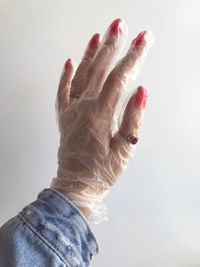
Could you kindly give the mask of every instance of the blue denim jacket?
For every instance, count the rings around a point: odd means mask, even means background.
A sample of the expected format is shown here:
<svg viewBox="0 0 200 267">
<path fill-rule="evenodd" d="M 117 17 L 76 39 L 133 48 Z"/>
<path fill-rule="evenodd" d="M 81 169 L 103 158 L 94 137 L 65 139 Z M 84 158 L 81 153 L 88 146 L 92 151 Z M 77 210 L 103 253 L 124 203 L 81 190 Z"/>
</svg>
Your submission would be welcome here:
<svg viewBox="0 0 200 267">
<path fill-rule="evenodd" d="M 99 249 L 97 241 L 92 232 L 88 223 L 85 218 L 76 206 L 62 194 L 52 189 L 44 189 L 38 196 L 37 200 L 25 207 L 18 215 L 11 219 L 0 228 L 0 267 L 57 267 L 61 267 L 65 266 L 70 267 L 75 267 L 89 266 L 92 257 L 98 253 Z"/>
</svg>

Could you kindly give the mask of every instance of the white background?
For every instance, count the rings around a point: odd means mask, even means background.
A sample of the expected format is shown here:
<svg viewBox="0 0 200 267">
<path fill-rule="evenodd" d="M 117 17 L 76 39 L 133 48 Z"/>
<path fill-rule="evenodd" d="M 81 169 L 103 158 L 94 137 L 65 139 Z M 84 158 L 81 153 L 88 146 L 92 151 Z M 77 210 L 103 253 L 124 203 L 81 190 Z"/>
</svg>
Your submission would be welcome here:
<svg viewBox="0 0 200 267">
<path fill-rule="evenodd" d="M 0 143 L 0 224 L 4 223 L 30 202 L 36 199 L 37 194 L 44 188 L 48 187 L 57 170 L 57 150 L 59 142 L 59 135 L 55 119 L 54 105 L 58 82 L 63 65 L 67 58 L 71 57 L 78 63 L 91 36 L 97 32 L 102 35 L 113 20 L 119 17 L 127 22 L 129 29 L 129 38 L 122 54 L 126 52 L 132 40 L 142 30 L 151 30 L 155 37 L 155 43 L 146 58 L 142 72 L 134 86 L 141 84 L 147 88 L 149 97 L 142 130 L 134 159 L 106 198 L 110 221 L 91 226 L 100 244 L 100 254 L 94 258 L 91 266 L 98 267 L 107 266 L 122 267 L 195 267 L 200 266 L 200 174 L 199 166 L 200 136 L 199 116 L 200 112 L 200 76 L 199 72 L 200 60 L 200 1 L 183 1 L 173 0 L 163 1 L 127 0 L 119 1 L 109 0 L 96 1 L 32 0 L 0 0 L 0 76 L 1 80 L 0 109 L 1 136 Z"/>
</svg>

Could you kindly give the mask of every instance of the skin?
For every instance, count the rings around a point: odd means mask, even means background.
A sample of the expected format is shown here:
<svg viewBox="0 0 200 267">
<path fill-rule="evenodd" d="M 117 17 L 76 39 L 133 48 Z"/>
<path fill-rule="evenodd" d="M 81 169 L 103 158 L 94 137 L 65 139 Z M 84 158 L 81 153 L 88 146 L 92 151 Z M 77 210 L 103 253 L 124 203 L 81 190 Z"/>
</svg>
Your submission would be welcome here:
<svg viewBox="0 0 200 267">
<path fill-rule="evenodd" d="M 58 88 L 57 96 L 58 102 L 58 112 L 64 112 L 76 99 L 74 98 L 70 98 L 70 95 L 76 94 L 81 95 L 86 89 L 91 76 L 98 71 L 98 67 L 105 57 L 105 48 L 103 45 L 99 51 L 100 43 L 100 34 L 95 34 L 89 41 L 84 55 L 75 73 L 71 58 L 66 61 Z M 127 83 L 126 76 L 135 67 L 137 59 L 136 55 L 133 53 L 127 53 L 123 58 L 120 64 L 116 64 L 103 84 L 98 100 L 98 110 L 104 117 L 107 111 L 105 103 L 109 103 L 112 107 L 114 111 L 123 91 L 117 90 L 113 90 L 116 86 L 123 89 L 124 85 Z M 139 86 L 134 94 L 130 98 L 124 112 L 122 123 L 117 133 L 110 139 L 111 148 L 112 152 L 118 151 L 122 148 L 117 147 L 115 140 L 119 135 L 124 138 L 124 146 L 126 146 L 126 151 L 121 149 L 120 153 L 125 157 L 128 157 L 128 152 L 131 151 L 132 147 L 127 141 L 127 134 L 134 131 L 137 136 L 141 125 L 141 113 L 143 109 L 145 109 L 147 97 L 147 92 L 145 88 L 141 86 Z M 144 42 L 144 37 L 145 31 L 143 31 L 131 42 L 131 48 L 136 49 L 138 57 L 142 56 L 143 50 L 142 42 Z M 113 37 L 119 31 L 120 19 L 116 19 L 109 27 L 109 31 L 110 37 L 105 41 L 110 43 L 108 44 L 112 46 L 114 41 Z M 79 209 L 86 218 L 88 218 L 90 213 L 86 208 L 80 207 L 78 206 Z M 114 166 L 113 170 L 116 170 L 116 177 L 120 177 L 121 171 L 118 166 Z M 93 126 L 97 132 L 102 127 L 98 123 Z M 112 60 L 112 53 L 108 59 L 108 65 Z M 63 194 L 63 190 L 58 190 Z"/>
</svg>

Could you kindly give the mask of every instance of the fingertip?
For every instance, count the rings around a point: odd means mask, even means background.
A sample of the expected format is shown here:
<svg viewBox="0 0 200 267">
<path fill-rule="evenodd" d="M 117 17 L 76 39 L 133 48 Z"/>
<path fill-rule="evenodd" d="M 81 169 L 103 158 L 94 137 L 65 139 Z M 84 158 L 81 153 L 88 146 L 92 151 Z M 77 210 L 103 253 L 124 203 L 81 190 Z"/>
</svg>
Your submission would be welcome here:
<svg viewBox="0 0 200 267">
<path fill-rule="evenodd" d="M 68 70 L 72 64 L 71 58 L 68 58 L 64 65 L 64 70 Z"/>
<path fill-rule="evenodd" d="M 142 44 L 143 46 L 146 42 L 144 36 L 146 35 L 147 31 L 145 30 L 141 32 L 137 35 L 137 37 L 132 41 L 131 45 L 134 46 L 138 46 Z"/>
<path fill-rule="evenodd" d="M 112 34 L 117 34 L 120 22 L 123 21 L 119 18 L 116 19 L 110 24 L 109 29 L 109 33 Z"/>
<path fill-rule="evenodd" d="M 93 35 L 89 42 L 88 47 L 92 49 L 95 49 L 99 47 L 100 41 L 100 35 L 101 34 L 97 33 Z"/>
<path fill-rule="evenodd" d="M 145 109 L 148 95 L 147 94 L 147 89 L 140 85 L 137 90 L 135 102 L 135 107 L 141 109 Z"/>
<path fill-rule="evenodd" d="M 144 87 L 140 85 L 139 84 L 137 92 L 138 91 L 139 91 L 143 93 L 143 95 L 147 97 L 147 89 Z"/>
<path fill-rule="evenodd" d="M 123 32 L 124 35 L 128 35 L 128 26 L 125 20 L 118 18 L 114 20 L 110 25 L 108 29 L 108 33 L 111 35 L 117 35 L 119 33 Z"/>
</svg>

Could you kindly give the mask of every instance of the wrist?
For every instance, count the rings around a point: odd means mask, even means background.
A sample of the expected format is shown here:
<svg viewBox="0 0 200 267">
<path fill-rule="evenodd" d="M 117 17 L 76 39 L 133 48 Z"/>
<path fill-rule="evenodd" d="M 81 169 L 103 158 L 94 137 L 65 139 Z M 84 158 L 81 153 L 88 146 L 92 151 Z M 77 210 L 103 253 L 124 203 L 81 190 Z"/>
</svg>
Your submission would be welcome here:
<svg viewBox="0 0 200 267">
<path fill-rule="evenodd" d="M 90 214 L 90 211 L 86 208 L 77 206 L 77 207 L 82 213 L 85 217 L 87 220 Z"/>
<path fill-rule="evenodd" d="M 104 196 L 110 191 L 108 190 L 101 194 L 94 194 L 97 192 L 94 192 L 91 188 L 91 187 L 86 184 L 82 184 L 81 182 L 73 181 L 70 182 L 64 179 L 58 178 L 53 178 L 52 182 L 50 187 L 58 191 L 70 200 L 80 211 L 87 220 L 92 221 L 96 224 L 100 223 L 101 221 L 108 220 L 107 215 L 107 208 L 104 203 L 103 200 Z M 77 187 L 77 183 L 81 183 L 79 187 L 78 185 Z M 80 190 L 80 186 L 83 187 Z"/>
<path fill-rule="evenodd" d="M 89 208 L 88 210 L 86 207 L 81 207 L 73 203 L 81 212 L 87 220 L 90 214 Z M 66 197 L 67 197 L 63 190 L 58 188 L 54 189 L 57 191 Z M 69 199 L 71 202 L 70 198 Z"/>
</svg>

